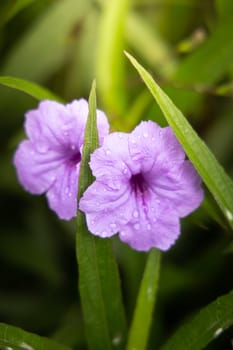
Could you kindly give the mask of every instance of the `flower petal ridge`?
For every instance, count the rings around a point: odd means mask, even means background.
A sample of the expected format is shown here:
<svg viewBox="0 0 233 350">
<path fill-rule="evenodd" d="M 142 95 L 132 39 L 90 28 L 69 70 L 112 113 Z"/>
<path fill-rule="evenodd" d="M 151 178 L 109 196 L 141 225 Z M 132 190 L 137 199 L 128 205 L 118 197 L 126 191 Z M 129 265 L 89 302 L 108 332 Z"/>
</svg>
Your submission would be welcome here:
<svg viewBox="0 0 233 350">
<path fill-rule="evenodd" d="M 91 157 L 90 166 L 96 179 L 84 193 L 80 201 L 80 210 L 85 212 L 88 229 L 95 235 L 102 237 L 110 237 L 117 233 L 122 241 L 139 251 L 147 251 L 154 247 L 166 251 L 172 246 L 180 234 L 180 219 L 195 210 L 200 204 L 203 199 L 203 191 L 200 178 L 190 161 L 186 160 L 184 151 L 179 143 L 170 127 L 163 128 L 151 121 L 141 122 L 130 134 L 115 132 L 106 136 L 102 146 L 95 150 Z"/>
<path fill-rule="evenodd" d="M 78 182 L 84 137 L 84 133 L 88 114 L 88 105 L 87 101 L 83 99 L 79 99 L 65 105 L 54 101 L 46 100 L 39 103 L 38 108 L 27 112 L 25 116 L 25 131 L 28 138 L 20 143 L 14 155 L 14 163 L 19 181 L 24 188 L 29 192 L 33 194 L 40 194 L 45 193 L 50 207 L 61 219 L 68 220 L 76 216 L 77 210 L 77 202 Z M 97 125 L 99 133 L 99 141 L 101 145 L 104 138 L 109 132 L 109 126 L 106 115 L 101 111 L 97 109 Z"/>
</svg>

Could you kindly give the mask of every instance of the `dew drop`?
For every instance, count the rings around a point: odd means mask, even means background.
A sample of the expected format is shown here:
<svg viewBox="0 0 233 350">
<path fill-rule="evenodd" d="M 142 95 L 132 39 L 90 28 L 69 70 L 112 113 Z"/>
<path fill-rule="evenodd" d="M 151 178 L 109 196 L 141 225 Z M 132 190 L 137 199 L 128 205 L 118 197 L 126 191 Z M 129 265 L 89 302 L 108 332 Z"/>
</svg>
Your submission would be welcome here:
<svg viewBox="0 0 233 350">
<path fill-rule="evenodd" d="M 106 151 L 107 156 L 108 155 L 112 154 L 111 153 L 111 152 L 108 148 Z"/>
<path fill-rule="evenodd" d="M 151 139 L 153 141 L 155 141 L 155 137 L 153 135 Z"/>
<path fill-rule="evenodd" d="M 118 133 L 118 136 L 121 140 L 122 138 L 123 137 L 121 133 Z"/>
<path fill-rule="evenodd" d="M 146 229 L 151 230 L 151 226 L 148 222 L 147 227 L 148 228 Z"/>
<path fill-rule="evenodd" d="M 94 225 L 95 224 L 95 220 L 91 220 L 91 224 Z"/>
<path fill-rule="evenodd" d="M 109 227 L 110 225 L 110 228 L 115 229 L 117 225 L 114 223 L 110 223 Z"/>
<path fill-rule="evenodd" d="M 225 212 L 227 218 L 229 221 L 233 221 L 233 215 L 227 208 Z"/>
<path fill-rule="evenodd" d="M 143 135 L 144 138 L 148 138 L 148 133 L 146 132 L 144 132 Z"/>
<path fill-rule="evenodd" d="M 112 342 L 113 346 L 117 346 L 121 344 L 122 340 L 122 338 L 120 334 L 117 334 L 112 340 Z"/>
<path fill-rule="evenodd" d="M 121 231 L 120 234 L 121 236 L 125 236 L 126 234 L 126 232 L 125 231 Z"/>
<path fill-rule="evenodd" d="M 151 299 L 153 295 L 152 294 L 152 289 L 153 288 L 149 287 L 147 289 L 147 298 L 150 299 Z"/>
<path fill-rule="evenodd" d="M 19 344 L 22 349 L 27 350 L 34 350 L 34 348 L 27 344 L 28 343 L 23 342 Z"/>
<path fill-rule="evenodd" d="M 128 170 L 127 168 L 124 168 L 123 171 L 124 174 L 127 174 Z"/>
<path fill-rule="evenodd" d="M 72 149 L 70 150 L 75 150 L 76 148 L 76 147 L 73 143 L 70 148 Z"/>
<path fill-rule="evenodd" d="M 216 338 L 223 332 L 223 328 L 219 328 L 215 331 L 214 336 L 214 338 Z"/>
<path fill-rule="evenodd" d="M 136 144 L 136 140 L 134 139 L 133 139 L 130 141 L 134 144 Z"/>
<path fill-rule="evenodd" d="M 104 237 L 108 236 L 108 233 L 106 231 L 102 231 L 101 236 Z"/>
<path fill-rule="evenodd" d="M 136 218 L 138 218 L 139 214 L 137 210 L 136 209 L 133 213 L 133 217 Z"/>
<path fill-rule="evenodd" d="M 140 228 L 140 226 L 137 222 L 134 226 L 135 230 L 139 230 Z"/>
<path fill-rule="evenodd" d="M 72 193 L 70 191 L 68 194 L 69 199 L 70 198 L 72 197 Z"/>
</svg>

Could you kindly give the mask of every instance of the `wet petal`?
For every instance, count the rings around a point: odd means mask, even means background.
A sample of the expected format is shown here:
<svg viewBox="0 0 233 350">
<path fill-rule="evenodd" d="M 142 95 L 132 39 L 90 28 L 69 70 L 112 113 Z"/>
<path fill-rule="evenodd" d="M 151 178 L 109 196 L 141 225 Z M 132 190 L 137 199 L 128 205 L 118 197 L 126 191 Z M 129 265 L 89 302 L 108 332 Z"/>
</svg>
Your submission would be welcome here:
<svg viewBox="0 0 233 350">
<path fill-rule="evenodd" d="M 71 167 L 63 164 L 57 173 L 57 177 L 56 180 L 47 192 L 46 196 L 48 200 L 50 208 L 55 211 L 59 218 L 69 220 L 77 215 L 77 194 L 78 188 L 79 164 L 75 167 Z"/>
<path fill-rule="evenodd" d="M 88 187 L 80 201 L 79 208 L 86 213 L 87 224 L 90 231 L 94 234 L 103 237 L 111 236 L 119 231 L 119 229 L 127 223 L 131 218 L 134 206 L 133 198 L 131 198 L 131 194 L 127 185 L 123 183 L 119 186 L 117 190 L 114 190 L 99 181 L 95 181 L 92 185 Z"/>
<path fill-rule="evenodd" d="M 166 251 L 174 244 L 180 233 L 180 228 L 179 219 L 175 211 L 170 209 L 170 208 L 163 204 L 158 206 L 155 202 L 152 207 L 153 208 L 156 204 L 156 210 L 151 210 L 151 205 L 146 216 L 143 210 L 139 211 L 139 215 L 137 220 L 135 219 L 129 222 L 120 232 L 119 236 L 122 241 L 129 244 L 132 248 L 141 251 L 147 251 L 152 248 L 157 248 Z"/>
<path fill-rule="evenodd" d="M 50 187 L 57 177 L 60 168 L 64 161 L 64 156 L 54 151 L 46 152 L 38 152 L 38 150 L 35 146 L 31 141 L 26 140 L 21 143 L 15 153 L 14 158 L 14 164 L 16 168 L 18 177 L 20 182 L 26 190 L 34 194 L 40 194 L 46 191 Z"/>
</svg>

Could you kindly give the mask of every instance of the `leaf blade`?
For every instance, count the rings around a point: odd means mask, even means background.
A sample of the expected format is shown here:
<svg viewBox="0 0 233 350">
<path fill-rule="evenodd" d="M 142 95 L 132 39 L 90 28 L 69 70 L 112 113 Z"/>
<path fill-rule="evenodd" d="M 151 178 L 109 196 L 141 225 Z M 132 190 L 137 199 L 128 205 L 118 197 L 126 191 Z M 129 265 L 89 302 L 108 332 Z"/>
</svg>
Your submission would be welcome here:
<svg viewBox="0 0 233 350">
<path fill-rule="evenodd" d="M 0 347 L 2 346 L 7 349 L 10 348 L 13 350 L 23 350 L 27 349 L 40 350 L 70 350 L 72 349 L 64 345 L 58 343 L 50 339 L 31 333 L 25 331 L 17 327 L 2 323 L 0 323 Z"/>
<path fill-rule="evenodd" d="M 198 350 L 202 349 L 218 336 L 226 329 L 233 324 L 233 314 L 232 310 L 233 290 L 227 294 L 218 298 L 218 299 L 211 303 L 200 311 L 192 320 L 186 323 L 178 329 L 178 330 L 168 341 L 162 348 L 161 350 L 168 350 L 172 349 L 177 350 Z"/>
<path fill-rule="evenodd" d="M 140 75 L 141 77 L 160 107 L 169 125 L 171 126 L 179 141 L 182 145 L 188 156 L 194 165 L 224 214 L 231 227 L 233 228 L 233 183 L 204 142 L 202 141 L 178 108 L 174 104 L 153 79 L 151 75 L 130 55 L 126 53 L 127 56 Z"/>
<path fill-rule="evenodd" d="M 0 76 L 0 84 L 4 86 L 18 90 L 23 92 L 33 97 L 38 100 L 51 99 L 49 100 L 61 101 L 61 98 L 57 96 L 47 89 L 35 83 L 20 78 L 9 76 Z"/>
<path fill-rule="evenodd" d="M 79 271 L 79 287 L 85 322 L 88 344 L 90 349 L 96 350 L 107 349 L 124 349 L 126 325 L 121 297 L 120 286 L 120 282 L 117 267 L 113 256 L 111 243 L 110 239 L 102 239 L 94 236 L 89 233 L 86 226 L 84 214 L 78 211 L 76 248 Z M 78 199 L 93 180 L 91 172 L 88 165 L 90 154 L 98 145 L 98 137 L 96 123 L 96 108 L 95 85 L 93 85 L 89 101 L 89 114 L 86 129 L 80 173 L 79 190 Z"/>
<path fill-rule="evenodd" d="M 137 303 L 134 314 L 132 324 L 130 329 L 127 347 L 127 350 L 142 350 L 146 349 L 147 342 L 149 334 L 152 318 L 153 311 L 156 299 L 156 296 L 158 288 L 158 283 L 160 267 L 160 253 L 157 249 L 152 249 L 148 257 L 139 292 L 138 294 Z M 143 328 L 142 325 L 142 319 L 143 321 Z"/>
</svg>

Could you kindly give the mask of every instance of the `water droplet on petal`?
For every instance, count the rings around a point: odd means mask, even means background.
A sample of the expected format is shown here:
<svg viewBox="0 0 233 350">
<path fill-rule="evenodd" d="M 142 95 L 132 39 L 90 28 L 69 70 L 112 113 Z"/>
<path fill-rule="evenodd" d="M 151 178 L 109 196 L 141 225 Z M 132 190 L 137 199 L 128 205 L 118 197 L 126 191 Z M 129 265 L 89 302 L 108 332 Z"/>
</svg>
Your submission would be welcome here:
<svg viewBox="0 0 233 350">
<path fill-rule="evenodd" d="M 124 231 L 122 231 L 120 232 L 121 236 L 125 236 L 126 234 L 126 232 Z"/>
<path fill-rule="evenodd" d="M 72 197 L 72 193 L 70 191 L 68 194 L 69 199 L 70 198 Z"/>
<path fill-rule="evenodd" d="M 155 141 L 155 137 L 153 135 L 151 139 L 153 141 Z"/>
<path fill-rule="evenodd" d="M 134 139 L 133 139 L 130 141 L 134 144 L 136 144 L 136 140 Z"/>
<path fill-rule="evenodd" d="M 148 133 L 146 132 L 144 132 L 143 135 L 144 138 L 147 138 L 148 137 Z"/>
<path fill-rule="evenodd" d="M 123 137 L 121 133 L 118 133 L 118 136 L 121 140 L 122 138 Z"/>
<path fill-rule="evenodd" d="M 127 174 L 128 170 L 127 168 L 124 168 L 123 171 L 124 174 Z"/>
<path fill-rule="evenodd" d="M 70 148 L 72 149 L 70 150 L 75 150 L 76 148 L 76 147 L 73 143 Z"/>
<path fill-rule="evenodd" d="M 134 218 L 138 218 L 139 214 L 139 213 L 136 209 L 133 213 Z"/>
<path fill-rule="evenodd" d="M 146 229 L 151 230 L 151 226 L 148 222 L 147 227 L 148 228 Z"/>
<path fill-rule="evenodd" d="M 140 226 L 137 222 L 134 226 L 135 230 L 139 230 L 140 228 Z"/>
<path fill-rule="evenodd" d="M 112 154 L 111 153 L 111 152 L 108 148 L 106 151 L 107 156 L 108 155 Z"/>
<path fill-rule="evenodd" d="M 110 228 L 115 229 L 117 225 L 114 223 L 110 223 L 109 227 L 110 225 Z"/>
<path fill-rule="evenodd" d="M 101 236 L 104 237 L 108 236 L 108 233 L 106 231 L 102 231 Z"/>
<path fill-rule="evenodd" d="M 94 225 L 95 224 L 95 220 L 91 220 L 91 224 Z"/>
</svg>

